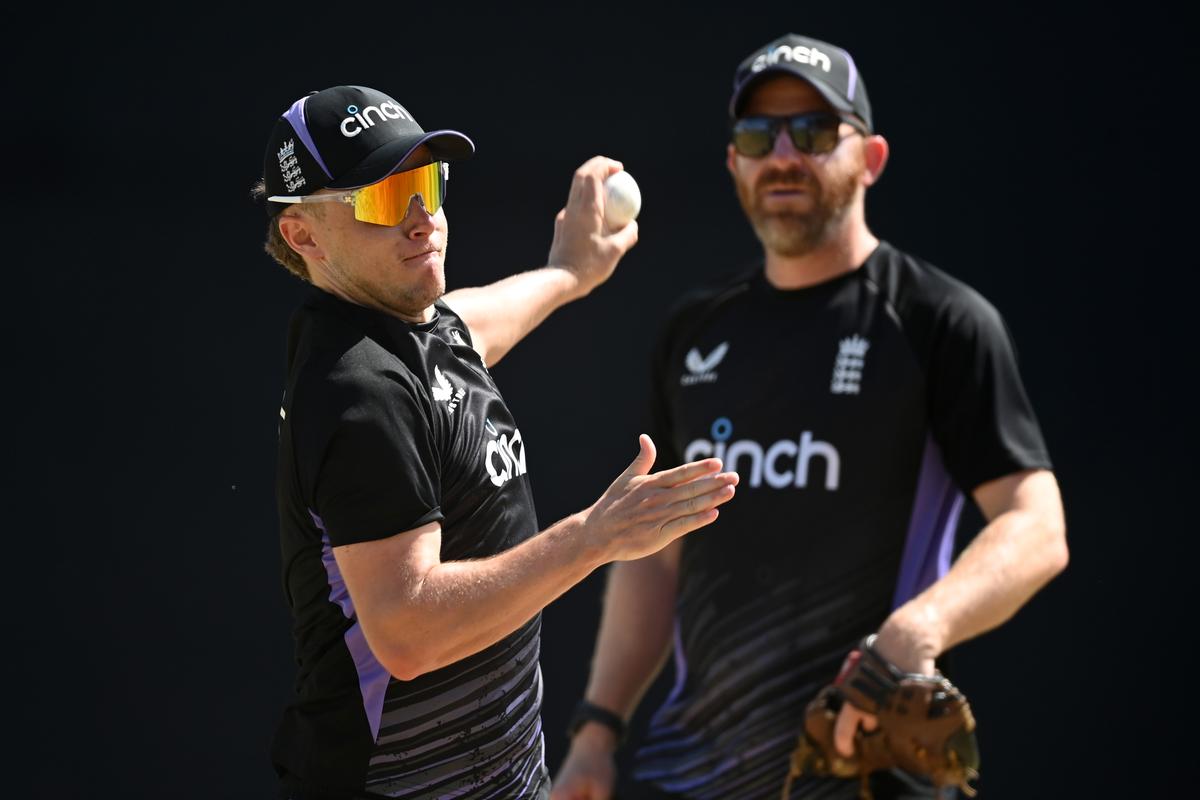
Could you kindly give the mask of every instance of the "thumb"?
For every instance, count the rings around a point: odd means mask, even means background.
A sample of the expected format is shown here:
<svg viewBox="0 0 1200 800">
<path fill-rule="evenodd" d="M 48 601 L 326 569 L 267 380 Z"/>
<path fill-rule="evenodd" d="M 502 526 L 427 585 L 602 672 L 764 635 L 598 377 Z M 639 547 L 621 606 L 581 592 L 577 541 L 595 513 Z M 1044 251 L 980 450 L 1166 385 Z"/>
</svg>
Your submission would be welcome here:
<svg viewBox="0 0 1200 800">
<path fill-rule="evenodd" d="M 859 724 L 859 717 L 851 705 L 847 701 L 842 707 L 836 719 L 833 734 L 834 745 L 838 754 L 844 757 L 849 758 L 854 756 L 854 736 Z"/>
<path fill-rule="evenodd" d="M 644 433 L 639 436 L 639 452 L 626 472 L 631 475 L 644 475 L 648 474 L 656 458 L 656 449 L 654 444 L 650 437 Z"/>
</svg>

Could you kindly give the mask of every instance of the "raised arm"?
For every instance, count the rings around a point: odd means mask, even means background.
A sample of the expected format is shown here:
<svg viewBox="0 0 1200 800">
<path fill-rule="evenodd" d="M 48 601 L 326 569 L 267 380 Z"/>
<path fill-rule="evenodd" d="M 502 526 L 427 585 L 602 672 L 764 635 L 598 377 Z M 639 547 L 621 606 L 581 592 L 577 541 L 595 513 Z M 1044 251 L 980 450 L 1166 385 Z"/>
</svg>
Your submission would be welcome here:
<svg viewBox="0 0 1200 800">
<path fill-rule="evenodd" d="M 333 551 L 371 650 L 390 673 L 404 680 L 453 663 L 502 639 L 597 567 L 610 561 L 636 559 L 655 552 L 683 534 L 711 523 L 718 516 L 717 507 L 732 498 L 737 478 L 735 473 L 718 473 L 720 461 L 709 459 L 649 475 L 656 453 L 649 437 L 642 436 L 640 454 L 592 507 L 569 517 L 510 550 L 486 559 L 442 562 L 440 558 L 441 527 L 434 523 L 378 541 L 335 547 Z"/>
<path fill-rule="evenodd" d="M 637 241 L 638 229 L 636 221 L 616 232 L 608 233 L 603 225 L 603 183 L 608 176 L 622 170 L 620 162 L 597 156 L 586 162 L 575 172 L 566 205 L 556 216 L 555 229 L 547 266 L 511 276 L 484 287 L 466 288 L 447 293 L 444 300 L 465 322 L 470 331 L 475 348 L 488 366 L 495 364 L 517 343 L 562 305 L 586 295 L 611 276 L 619 260 Z"/>
</svg>

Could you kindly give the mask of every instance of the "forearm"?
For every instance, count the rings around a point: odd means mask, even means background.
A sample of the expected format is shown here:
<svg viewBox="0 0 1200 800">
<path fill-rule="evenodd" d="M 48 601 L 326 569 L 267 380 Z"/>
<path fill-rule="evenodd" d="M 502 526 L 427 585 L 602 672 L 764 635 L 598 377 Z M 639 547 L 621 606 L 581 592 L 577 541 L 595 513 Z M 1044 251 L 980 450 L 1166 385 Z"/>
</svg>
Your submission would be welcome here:
<svg viewBox="0 0 1200 800">
<path fill-rule="evenodd" d="M 677 590 L 678 548 L 677 542 L 660 553 L 637 561 L 617 562 L 610 567 L 602 616 L 586 696 L 589 701 L 619 714 L 627 719 L 631 717 L 645 692 L 661 668 L 670 650 L 674 619 L 674 604 Z"/>
<path fill-rule="evenodd" d="M 480 353 L 488 366 L 494 365 L 514 346 L 561 306 L 586 294 L 589 290 L 572 271 L 561 267 L 549 266 L 511 276 L 484 287 L 464 288 L 448 293 L 445 297 L 446 304 L 464 319 Z"/>
<path fill-rule="evenodd" d="M 954 646 L 998 626 L 1010 618 L 1040 589 L 1065 567 L 1067 558 L 1064 527 L 1059 514 L 1016 509 L 1004 512 L 993 519 L 964 551 L 946 575 L 915 598 L 897 609 L 880 631 L 881 645 L 886 648 L 886 640 L 921 639 L 918 656 L 928 665 L 932 659 Z M 900 665 L 913 671 L 929 671 L 912 662 Z"/>
<path fill-rule="evenodd" d="M 465 561 L 441 560 L 441 527 L 435 522 L 380 540 L 334 547 L 335 557 L 369 646 L 383 666 L 398 678 L 406 679 L 447 665 L 479 651 L 517 629 L 541 609 L 604 562 L 636 560 L 661 551 L 679 537 L 716 520 L 719 506 L 733 498 L 737 473 L 718 473 L 720 462 L 711 458 L 649 475 L 656 453 L 651 439 L 642 434 L 637 457 L 593 505 L 512 548 L 488 558 Z"/>
<path fill-rule="evenodd" d="M 548 604 L 604 562 L 604 556 L 588 544 L 582 533 L 583 518 L 578 513 L 561 521 L 515 547 L 487 559 L 438 562 L 411 582 L 411 592 L 394 596 L 389 606 L 379 608 L 368 638 L 377 654 L 386 653 L 385 665 L 398 677 L 409 678 L 450 664 L 482 650 L 516 630 Z"/>
</svg>

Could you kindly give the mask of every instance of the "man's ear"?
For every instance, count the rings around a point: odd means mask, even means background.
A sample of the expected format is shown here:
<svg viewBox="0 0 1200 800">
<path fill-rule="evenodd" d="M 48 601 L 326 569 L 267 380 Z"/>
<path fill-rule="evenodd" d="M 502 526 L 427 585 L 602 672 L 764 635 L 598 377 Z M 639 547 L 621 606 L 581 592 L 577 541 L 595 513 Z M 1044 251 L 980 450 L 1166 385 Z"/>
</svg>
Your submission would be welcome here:
<svg viewBox="0 0 1200 800">
<path fill-rule="evenodd" d="M 876 134 L 865 137 L 863 147 L 866 170 L 864 177 L 864 182 L 866 186 L 874 185 L 880 178 L 887 164 L 890 152 L 889 144 L 884 137 Z"/>
<path fill-rule="evenodd" d="M 281 236 L 285 241 L 295 252 L 303 257 L 315 259 L 320 259 L 324 257 L 324 250 L 315 237 L 315 228 L 312 219 L 300 213 L 286 211 L 276 220 Z"/>
</svg>

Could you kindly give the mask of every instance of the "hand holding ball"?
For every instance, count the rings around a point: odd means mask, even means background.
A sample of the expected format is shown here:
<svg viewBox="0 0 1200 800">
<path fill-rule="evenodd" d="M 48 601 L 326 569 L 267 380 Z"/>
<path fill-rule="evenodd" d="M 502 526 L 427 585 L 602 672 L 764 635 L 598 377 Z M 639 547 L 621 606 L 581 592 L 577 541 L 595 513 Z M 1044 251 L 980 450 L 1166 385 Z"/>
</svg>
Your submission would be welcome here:
<svg viewBox="0 0 1200 800">
<path fill-rule="evenodd" d="M 639 214 L 641 203 L 641 194 L 638 185 L 628 172 L 620 171 L 607 178 L 604 185 L 605 192 L 604 205 L 604 222 L 609 231 L 621 230 Z"/>
</svg>

